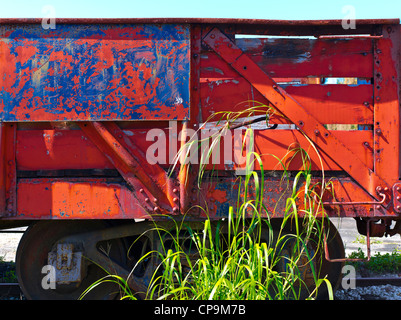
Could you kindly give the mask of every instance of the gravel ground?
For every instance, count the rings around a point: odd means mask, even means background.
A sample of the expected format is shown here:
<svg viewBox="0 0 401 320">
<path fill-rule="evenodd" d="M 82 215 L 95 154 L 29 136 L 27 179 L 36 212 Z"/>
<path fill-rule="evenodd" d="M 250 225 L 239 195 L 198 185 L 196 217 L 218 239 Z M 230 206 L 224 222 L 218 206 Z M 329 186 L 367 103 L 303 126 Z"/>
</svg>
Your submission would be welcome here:
<svg viewBox="0 0 401 320">
<path fill-rule="evenodd" d="M 337 290 L 335 294 L 335 299 L 338 300 L 401 300 L 401 287 L 389 285 L 383 285 L 381 286 L 358 287 L 354 289 L 342 290 Z"/>
</svg>

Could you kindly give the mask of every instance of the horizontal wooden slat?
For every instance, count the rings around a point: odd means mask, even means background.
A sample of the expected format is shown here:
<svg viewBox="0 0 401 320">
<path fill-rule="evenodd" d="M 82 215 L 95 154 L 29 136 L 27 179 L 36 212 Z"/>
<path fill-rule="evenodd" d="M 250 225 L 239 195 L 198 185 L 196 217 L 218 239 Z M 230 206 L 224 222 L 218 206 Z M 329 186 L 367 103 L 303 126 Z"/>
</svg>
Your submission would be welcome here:
<svg viewBox="0 0 401 320">
<path fill-rule="evenodd" d="M 17 130 L 17 170 L 49 170 L 72 169 L 112 169 L 113 166 L 91 141 L 85 136 L 81 130 Z"/>
<path fill-rule="evenodd" d="M 294 152 L 288 152 L 291 150 L 297 150 L 298 147 L 302 147 L 310 156 L 312 164 L 312 170 L 326 170 L 341 171 L 342 169 L 321 151 L 318 155 L 307 139 L 297 130 L 262 130 L 260 131 L 254 131 L 255 137 L 255 152 L 261 156 L 264 170 L 267 171 L 284 169 L 278 161 L 276 157 L 282 159 L 285 165 L 288 170 L 301 170 L 303 164 L 300 151 L 295 158 L 293 158 Z M 337 138 L 343 141 L 349 149 L 357 155 L 368 167 L 373 168 L 373 153 L 371 147 L 364 146 L 364 142 L 368 142 L 369 146 L 372 146 L 373 138 L 373 133 L 370 131 L 339 131 L 335 130 L 330 132 Z M 255 170 L 259 170 L 259 165 L 255 161 Z M 320 166 L 323 162 L 323 168 Z M 317 136 L 316 140 L 320 139 Z"/>
<path fill-rule="evenodd" d="M 371 78 L 373 74 L 373 48 L 371 39 L 299 39 L 265 38 L 261 39 L 257 38 L 245 38 L 241 39 L 236 39 L 236 44 L 243 52 L 247 54 L 271 77 L 305 77 L 309 76 L 324 77 L 352 77 Z M 224 63 L 215 53 L 209 52 L 205 52 L 202 56 L 207 68 L 212 68 L 225 71 Z M 230 77 L 230 73 L 224 75 Z"/>
<path fill-rule="evenodd" d="M 112 169 L 113 167 L 107 159 L 85 136 L 80 130 L 24 130 L 17 132 L 17 146 L 16 161 L 18 170 L 50 170 L 73 169 Z M 308 151 L 314 164 L 313 169 L 317 170 L 321 169 L 319 157 L 309 143 L 298 130 L 255 130 L 255 151 L 262 156 L 264 168 L 266 170 L 281 170 L 277 160 L 272 155 L 282 158 L 287 154 L 288 150 L 299 145 Z M 352 151 L 369 167 L 373 167 L 373 159 L 371 147 L 373 143 L 373 131 L 331 131 L 335 136 L 346 144 L 348 148 Z M 161 131 L 158 131 L 156 141 L 147 141 L 146 137 L 148 130 L 140 129 L 124 130 L 126 138 L 131 140 L 145 154 L 149 147 L 158 143 L 166 149 L 163 167 L 169 167 L 171 163 L 168 158 L 173 159 L 176 153 L 170 151 L 171 142 L 169 138 L 168 129 L 164 129 L 164 138 Z M 233 166 L 225 166 L 224 153 L 221 151 L 220 158 L 220 163 L 208 164 L 206 169 L 231 170 Z M 325 170 L 341 170 L 331 159 L 322 153 L 321 156 Z M 297 157 L 289 165 L 288 169 L 297 170 L 301 169 L 301 158 Z M 227 142 L 233 146 L 233 141 L 227 141 L 221 140 L 221 150 Z M 370 146 L 364 146 L 365 141 Z M 234 139 L 234 132 L 230 138 Z M 233 154 L 231 160 L 235 162 Z M 292 156 L 288 154 L 287 160 Z M 198 138 L 202 138 L 200 132 Z"/>
<path fill-rule="evenodd" d="M 360 85 L 356 86 L 342 85 L 301 85 L 299 86 L 286 86 L 285 90 L 306 109 L 315 116 L 316 119 L 325 124 L 373 124 L 373 89 L 372 85 Z M 260 104 L 268 104 L 268 102 L 258 91 L 254 90 L 248 82 L 242 78 L 237 77 L 235 78 L 204 82 L 201 86 L 201 97 L 202 115 L 204 121 L 216 112 L 225 111 L 240 111 L 252 106 Z M 270 123 L 287 123 L 284 119 L 277 117 L 273 117 Z"/>
</svg>

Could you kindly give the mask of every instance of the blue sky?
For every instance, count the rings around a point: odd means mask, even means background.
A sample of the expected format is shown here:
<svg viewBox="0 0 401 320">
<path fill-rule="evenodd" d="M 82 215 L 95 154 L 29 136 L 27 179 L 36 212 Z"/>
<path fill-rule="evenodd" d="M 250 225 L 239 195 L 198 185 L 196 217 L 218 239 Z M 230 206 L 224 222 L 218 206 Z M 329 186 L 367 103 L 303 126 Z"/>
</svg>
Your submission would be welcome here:
<svg viewBox="0 0 401 320">
<path fill-rule="evenodd" d="M 401 0 L 344 0 L 334 0 L 330 1 L 320 0 L 263 0 L 200 0 L 196 1 L 182 0 L 64 0 L 0 0 L 0 18 L 21 17 L 43 17 L 42 8 L 47 5 L 52 5 L 55 9 L 56 17 L 85 18 L 120 18 L 143 17 L 198 17 L 221 18 L 248 18 L 271 19 L 341 19 L 345 16 L 341 9 L 348 4 L 354 6 L 356 19 L 387 18 L 401 18 Z"/>
</svg>

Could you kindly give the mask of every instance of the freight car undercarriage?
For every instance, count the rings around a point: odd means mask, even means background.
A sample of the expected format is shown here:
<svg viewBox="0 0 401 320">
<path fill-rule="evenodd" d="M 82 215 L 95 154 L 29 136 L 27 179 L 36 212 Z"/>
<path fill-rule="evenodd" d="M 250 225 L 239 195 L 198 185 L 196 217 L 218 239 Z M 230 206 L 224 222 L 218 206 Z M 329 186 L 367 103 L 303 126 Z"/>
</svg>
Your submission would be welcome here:
<svg viewBox="0 0 401 320">
<path fill-rule="evenodd" d="M 0 46 L 1 58 L 0 129 L 1 152 L 0 175 L 0 227 L 7 228 L 13 226 L 30 225 L 21 241 L 17 254 L 17 271 L 21 287 L 29 299 L 77 298 L 91 284 L 104 275 L 103 269 L 127 279 L 134 292 L 144 292 L 160 261 L 153 256 L 143 261 L 139 258 L 170 243 L 168 237 L 163 240 L 153 229 L 153 221 L 167 229 L 172 220 L 186 220 L 192 228 L 202 230 L 200 222 L 208 218 L 226 225 L 230 206 L 236 208 L 240 196 L 261 197 L 264 207 L 263 218 L 273 220 L 277 229 L 286 214 L 286 199 L 296 191 L 301 197 L 307 181 L 298 180 L 297 172 L 308 166 L 319 217 L 355 218 L 358 231 L 369 238 L 401 233 L 400 127 L 399 123 L 400 35 L 399 20 L 356 20 L 357 29 L 343 29 L 340 21 L 290 21 L 189 19 L 57 20 L 57 29 L 43 30 L 39 20 L 2 20 Z M 333 225 L 324 225 L 331 233 L 314 262 L 335 286 L 340 277 L 344 251 L 341 239 Z M 247 150 L 241 146 L 244 140 L 260 158 L 252 164 L 252 170 L 265 178 L 262 195 L 254 183 L 244 186 L 239 178 L 247 173 Z M 43 288 L 43 266 L 54 266 L 56 271 L 56 289 Z M 205 140 L 212 156 L 203 164 L 204 153 L 196 153 L 187 140 L 202 149 Z M 93 292 L 91 298 L 104 298 L 116 289 L 104 286 Z M 210 141 L 220 152 L 214 155 Z M 191 154 L 191 161 L 186 161 L 186 150 Z"/>
</svg>

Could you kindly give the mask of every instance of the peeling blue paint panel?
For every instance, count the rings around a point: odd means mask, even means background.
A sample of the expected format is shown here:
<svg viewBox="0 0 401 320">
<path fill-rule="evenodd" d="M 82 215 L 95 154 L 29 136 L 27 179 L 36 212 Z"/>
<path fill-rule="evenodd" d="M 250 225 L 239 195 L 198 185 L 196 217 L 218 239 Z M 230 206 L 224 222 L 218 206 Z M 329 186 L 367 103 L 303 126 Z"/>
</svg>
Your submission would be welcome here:
<svg viewBox="0 0 401 320">
<path fill-rule="evenodd" d="M 0 121 L 66 121 L 91 120 L 181 120 L 189 117 L 190 32 L 189 26 L 168 24 L 156 25 L 149 24 L 137 25 L 122 24 L 100 25 L 83 25 L 57 24 L 55 29 L 44 30 L 40 25 L 1 26 L 0 31 Z"/>
</svg>

